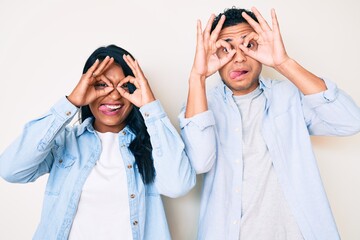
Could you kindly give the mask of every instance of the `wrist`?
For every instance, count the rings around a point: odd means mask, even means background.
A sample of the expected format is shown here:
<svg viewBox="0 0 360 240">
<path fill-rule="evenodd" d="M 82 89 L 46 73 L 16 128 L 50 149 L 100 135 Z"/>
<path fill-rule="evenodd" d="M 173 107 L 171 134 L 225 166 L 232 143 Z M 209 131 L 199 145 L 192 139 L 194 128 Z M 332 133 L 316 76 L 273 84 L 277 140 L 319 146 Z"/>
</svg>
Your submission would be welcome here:
<svg viewBox="0 0 360 240">
<path fill-rule="evenodd" d="M 196 71 L 192 70 L 190 73 L 189 79 L 189 83 L 193 82 L 193 81 L 205 83 L 206 79 L 206 76 L 198 73 Z"/>
<path fill-rule="evenodd" d="M 77 101 L 74 101 L 71 95 L 71 94 L 68 96 L 66 96 L 67 100 L 72 104 L 78 108 L 82 107 L 80 105 L 75 102 Z"/>
<path fill-rule="evenodd" d="M 292 67 L 290 66 L 293 66 L 295 62 L 292 58 L 288 57 L 280 63 L 275 65 L 274 68 L 274 69 L 278 71 L 278 72 L 283 74 L 284 73 L 290 68 Z"/>
</svg>

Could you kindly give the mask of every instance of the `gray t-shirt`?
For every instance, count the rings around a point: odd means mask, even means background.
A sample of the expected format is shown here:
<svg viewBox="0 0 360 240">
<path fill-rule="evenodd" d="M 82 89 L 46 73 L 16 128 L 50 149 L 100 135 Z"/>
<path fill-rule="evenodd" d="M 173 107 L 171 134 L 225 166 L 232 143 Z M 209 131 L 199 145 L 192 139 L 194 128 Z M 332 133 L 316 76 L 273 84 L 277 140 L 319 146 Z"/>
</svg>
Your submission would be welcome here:
<svg viewBox="0 0 360 240">
<path fill-rule="evenodd" d="M 265 142 L 261 133 L 263 114 L 266 99 L 259 87 L 249 94 L 238 96 L 233 96 L 241 115 L 242 121 L 242 129 L 243 137 L 242 141 L 243 153 L 243 158 L 242 205 L 242 215 L 239 240 L 252 240 L 256 239 L 267 240 L 304 240 L 295 219 L 290 210 L 280 186 Z"/>
</svg>

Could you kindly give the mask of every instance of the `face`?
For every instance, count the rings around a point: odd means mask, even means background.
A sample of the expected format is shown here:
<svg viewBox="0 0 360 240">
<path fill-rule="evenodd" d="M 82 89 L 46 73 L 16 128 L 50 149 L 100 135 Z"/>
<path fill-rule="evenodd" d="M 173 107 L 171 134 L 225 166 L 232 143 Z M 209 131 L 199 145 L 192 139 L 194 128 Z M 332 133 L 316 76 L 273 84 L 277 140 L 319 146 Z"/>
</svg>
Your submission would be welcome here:
<svg viewBox="0 0 360 240">
<path fill-rule="evenodd" d="M 258 80 L 262 67 L 261 63 L 245 55 L 243 51 L 238 47 L 242 42 L 244 37 L 248 34 L 255 31 L 250 25 L 246 23 L 242 23 L 234 26 L 224 28 L 220 32 L 218 39 L 222 39 L 229 43 L 236 52 L 231 61 L 222 67 L 219 71 L 219 73 L 224 82 L 232 91 L 234 95 L 243 95 L 249 93 L 257 88 L 259 84 Z M 257 48 L 257 43 L 253 40 L 249 43 L 248 47 L 253 49 Z M 226 50 L 221 48 L 216 52 L 220 58 L 222 54 L 226 54 Z"/>
<path fill-rule="evenodd" d="M 103 74 L 112 84 L 114 88 L 110 93 L 104 96 L 97 98 L 93 102 L 89 104 L 90 109 L 93 114 L 95 118 L 94 125 L 95 130 L 102 132 L 118 132 L 122 130 L 126 125 L 126 119 L 131 111 L 133 106 L 131 102 L 121 96 L 116 87 L 119 83 L 125 76 L 121 67 L 116 64 L 112 64 Z M 95 88 L 101 88 L 106 86 L 105 82 L 103 82 L 99 79 L 95 84 Z"/>
</svg>

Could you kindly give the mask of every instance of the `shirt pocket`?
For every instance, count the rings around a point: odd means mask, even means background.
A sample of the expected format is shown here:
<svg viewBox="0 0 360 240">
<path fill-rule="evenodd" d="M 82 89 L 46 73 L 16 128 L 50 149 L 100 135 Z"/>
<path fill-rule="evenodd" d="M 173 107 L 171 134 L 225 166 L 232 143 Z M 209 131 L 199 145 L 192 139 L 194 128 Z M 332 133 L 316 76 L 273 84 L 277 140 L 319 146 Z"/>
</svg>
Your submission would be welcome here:
<svg viewBox="0 0 360 240">
<path fill-rule="evenodd" d="M 70 171 L 71 170 L 76 158 L 70 154 L 69 153 L 65 153 L 65 154 L 58 156 L 60 157 L 55 157 L 54 163 L 50 172 L 50 173 L 47 184 L 45 193 L 48 195 L 54 195 L 56 196 L 60 194 L 61 188 L 66 187 L 64 183 Z"/>
</svg>

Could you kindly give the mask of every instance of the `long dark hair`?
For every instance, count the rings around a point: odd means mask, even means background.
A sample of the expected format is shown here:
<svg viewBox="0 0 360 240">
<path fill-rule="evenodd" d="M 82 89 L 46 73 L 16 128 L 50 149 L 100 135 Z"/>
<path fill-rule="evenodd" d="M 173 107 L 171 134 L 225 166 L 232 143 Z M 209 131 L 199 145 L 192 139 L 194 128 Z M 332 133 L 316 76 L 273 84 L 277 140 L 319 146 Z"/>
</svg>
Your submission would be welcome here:
<svg viewBox="0 0 360 240">
<path fill-rule="evenodd" d="M 143 181 L 146 184 L 153 182 L 155 177 L 155 170 L 152 155 L 152 148 L 148 132 L 142 116 L 139 110 L 139 108 L 134 105 L 129 115 L 126 119 L 126 123 L 129 128 L 135 135 L 134 140 L 130 143 L 129 148 L 135 158 L 135 161 Z M 96 59 L 103 60 L 107 56 L 113 57 L 115 63 L 121 67 L 125 76 L 129 75 L 134 76 L 132 71 L 123 59 L 123 54 L 130 55 L 134 60 L 134 57 L 126 50 L 115 45 L 110 45 L 108 46 L 99 48 L 94 51 L 87 60 L 84 67 L 83 72 L 84 74 L 93 65 Z M 88 105 L 81 107 L 79 118 L 80 124 L 87 118 L 94 117 Z M 132 83 L 128 83 L 128 88 L 130 93 L 134 92 L 136 88 Z"/>
</svg>

